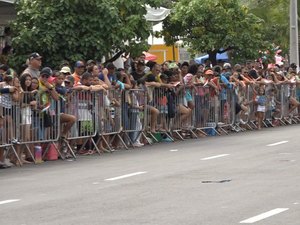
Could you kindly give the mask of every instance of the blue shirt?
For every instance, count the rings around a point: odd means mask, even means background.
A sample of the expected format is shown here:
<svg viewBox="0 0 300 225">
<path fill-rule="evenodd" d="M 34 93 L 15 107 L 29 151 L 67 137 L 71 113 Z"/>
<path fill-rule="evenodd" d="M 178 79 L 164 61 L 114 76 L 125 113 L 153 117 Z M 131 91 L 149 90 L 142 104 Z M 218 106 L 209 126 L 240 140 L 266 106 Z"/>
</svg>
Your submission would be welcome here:
<svg viewBox="0 0 300 225">
<path fill-rule="evenodd" d="M 114 81 L 115 83 L 117 80 L 117 78 L 115 74 L 108 74 L 108 78 L 111 83 Z M 99 78 L 100 80 L 104 81 L 104 77 L 103 73 L 100 73 Z"/>
</svg>

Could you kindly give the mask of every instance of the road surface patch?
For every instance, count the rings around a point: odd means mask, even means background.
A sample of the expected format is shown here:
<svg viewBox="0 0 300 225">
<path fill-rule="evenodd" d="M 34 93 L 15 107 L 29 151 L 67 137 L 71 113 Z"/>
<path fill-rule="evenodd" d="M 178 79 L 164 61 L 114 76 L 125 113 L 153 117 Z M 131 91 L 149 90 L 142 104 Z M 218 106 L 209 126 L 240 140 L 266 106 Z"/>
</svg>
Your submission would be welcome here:
<svg viewBox="0 0 300 225">
<path fill-rule="evenodd" d="M 267 218 L 278 214 L 283 212 L 289 210 L 289 208 L 277 208 L 272 210 L 261 214 L 250 218 L 242 221 L 239 223 L 246 224 L 251 224 Z"/>
<path fill-rule="evenodd" d="M 0 201 L 0 205 L 10 203 L 16 202 L 22 200 L 20 199 L 12 199 L 8 200 Z"/>
<path fill-rule="evenodd" d="M 219 155 L 209 157 L 200 159 L 204 161 L 206 160 L 209 160 L 223 157 L 228 156 L 230 155 L 228 154 L 223 154 Z"/>
<path fill-rule="evenodd" d="M 132 173 L 116 177 L 105 179 L 107 181 L 113 181 L 126 178 L 139 175 L 147 173 L 146 171 L 142 171 L 144 172 L 140 172 Z"/>
<path fill-rule="evenodd" d="M 269 147 L 271 147 L 283 144 L 288 143 L 288 141 L 280 141 L 282 142 L 278 142 L 266 145 Z"/>
</svg>

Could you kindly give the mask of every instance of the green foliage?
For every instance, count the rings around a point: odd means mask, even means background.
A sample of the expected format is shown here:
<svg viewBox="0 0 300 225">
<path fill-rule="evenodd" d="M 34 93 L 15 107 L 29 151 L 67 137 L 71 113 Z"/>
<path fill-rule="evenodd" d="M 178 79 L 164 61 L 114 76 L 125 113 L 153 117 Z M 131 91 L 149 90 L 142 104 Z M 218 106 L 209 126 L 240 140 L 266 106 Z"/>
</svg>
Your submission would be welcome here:
<svg viewBox="0 0 300 225">
<path fill-rule="evenodd" d="M 289 7 L 290 1 L 282 0 L 248 0 L 244 2 L 249 6 L 251 12 L 263 20 L 264 30 L 264 39 L 270 43 L 274 43 L 277 47 L 278 44 L 287 54 L 289 46 Z M 300 7 L 299 3 L 298 6 Z"/>
<path fill-rule="evenodd" d="M 200 52 L 205 52 L 209 54 L 211 59 L 215 62 L 215 54 L 227 50 L 231 50 L 235 52 L 235 56 L 241 59 L 253 58 L 258 56 L 258 50 L 263 49 L 266 43 L 263 41 L 262 24 L 262 20 L 250 13 L 247 7 L 241 5 L 238 0 L 180 0 L 175 6 L 169 18 L 164 23 L 164 30 L 162 33 L 165 37 L 167 44 L 171 44 L 180 39 L 182 40 L 194 50 Z"/>
<path fill-rule="evenodd" d="M 102 56 L 107 56 L 120 51 L 129 51 L 147 47 L 147 39 L 150 33 L 150 24 L 147 23 L 144 17 L 146 13 L 145 3 L 151 6 L 159 6 L 161 0 L 116 0 L 112 1 L 108 0 L 58 0 L 54 1 L 50 0 L 18 0 L 16 4 L 17 16 L 16 20 L 12 24 L 14 34 L 13 45 L 15 52 L 10 61 L 14 66 L 18 66 L 23 63 L 30 52 L 39 52 L 43 57 L 44 64 L 54 67 L 58 65 L 64 59 L 72 62 L 82 59 L 94 59 L 101 60 Z"/>
</svg>

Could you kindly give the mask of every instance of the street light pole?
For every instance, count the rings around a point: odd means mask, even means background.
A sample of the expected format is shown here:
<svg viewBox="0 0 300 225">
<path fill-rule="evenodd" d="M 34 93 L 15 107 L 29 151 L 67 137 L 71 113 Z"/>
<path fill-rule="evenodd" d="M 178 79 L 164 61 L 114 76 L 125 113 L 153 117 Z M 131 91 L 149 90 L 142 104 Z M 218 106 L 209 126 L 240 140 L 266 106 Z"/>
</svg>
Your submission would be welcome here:
<svg viewBox="0 0 300 225">
<path fill-rule="evenodd" d="M 290 0 L 290 63 L 295 63 L 298 67 L 296 68 L 299 68 L 299 53 L 298 34 L 298 19 L 297 4 L 297 0 Z"/>
</svg>

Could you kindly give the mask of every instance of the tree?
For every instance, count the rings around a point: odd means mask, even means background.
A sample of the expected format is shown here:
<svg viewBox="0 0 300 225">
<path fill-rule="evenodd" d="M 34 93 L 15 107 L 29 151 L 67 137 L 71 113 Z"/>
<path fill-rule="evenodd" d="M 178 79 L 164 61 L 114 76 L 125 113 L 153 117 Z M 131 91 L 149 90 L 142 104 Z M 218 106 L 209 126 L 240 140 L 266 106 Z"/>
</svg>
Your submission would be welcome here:
<svg viewBox="0 0 300 225">
<path fill-rule="evenodd" d="M 281 48 L 286 52 L 288 52 L 289 46 L 289 7 L 290 1 L 284 0 L 249 0 L 245 1 L 244 2 L 249 8 L 252 13 L 259 17 L 263 20 L 264 38 L 267 41 L 276 45 L 280 45 Z M 300 7 L 300 5 L 297 6 Z"/>
<path fill-rule="evenodd" d="M 199 52 L 205 52 L 209 54 L 209 58 L 212 63 L 216 65 L 216 54 L 228 51 L 233 51 L 236 57 L 243 59 L 252 58 L 258 56 L 258 51 L 262 49 L 266 44 L 263 40 L 262 27 L 262 20 L 250 13 L 247 7 L 241 5 L 238 0 L 181 0 L 176 3 L 172 12 L 168 19 L 164 21 L 164 29 L 162 33 L 164 36 L 167 44 L 172 44 L 181 39 L 192 49 Z"/>
<path fill-rule="evenodd" d="M 59 0 L 55 1 L 49 0 L 38 1 L 18 0 L 16 3 L 17 17 L 12 25 L 14 34 L 13 43 L 14 53 L 10 62 L 16 66 L 20 65 L 25 59 L 28 54 L 35 51 L 40 53 L 43 57 L 44 63 L 49 66 L 57 66 L 63 60 L 68 60 L 72 62 L 83 59 L 95 59 L 100 60 L 104 56 L 110 56 L 116 53 L 120 54 L 126 52 L 136 49 L 148 49 L 147 40 L 150 33 L 150 24 L 146 22 L 144 16 L 146 13 L 145 3 L 151 6 L 159 6 L 161 0 L 117 0 L 113 1 L 103 0 Z"/>
</svg>

